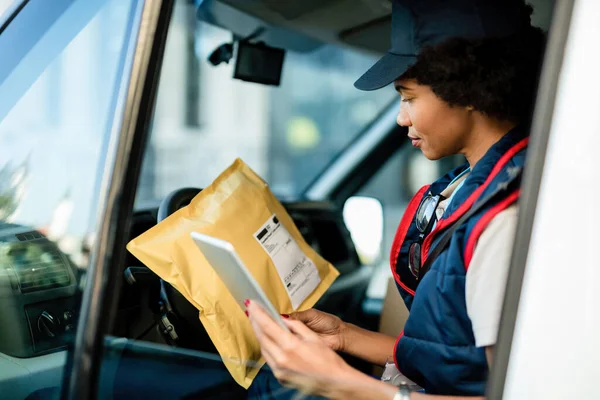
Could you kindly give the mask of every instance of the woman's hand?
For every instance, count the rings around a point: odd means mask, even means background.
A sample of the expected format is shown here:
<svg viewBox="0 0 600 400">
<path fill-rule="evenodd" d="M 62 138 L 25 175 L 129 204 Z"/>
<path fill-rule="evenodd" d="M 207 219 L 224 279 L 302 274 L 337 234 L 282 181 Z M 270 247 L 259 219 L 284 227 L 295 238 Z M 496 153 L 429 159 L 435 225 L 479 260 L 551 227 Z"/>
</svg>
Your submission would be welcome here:
<svg viewBox="0 0 600 400">
<path fill-rule="evenodd" d="M 291 332 L 286 331 L 273 321 L 259 305 L 251 301 L 247 306 L 249 317 L 257 338 L 261 346 L 261 352 L 277 379 L 285 385 L 294 387 L 304 392 L 330 397 L 336 385 L 331 382 L 350 381 L 360 373 L 352 368 L 324 342 L 322 338 L 298 320 L 288 319 L 284 321 Z"/>
<path fill-rule="evenodd" d="M 328 346 L 335 351 L 341 351 L 362 359 L 374 364 L 384 366 L 388 357 L 394 354 L 394 350 L 396 338 L 377 332 L 371 332 L 351 324 L 346 323 L 336 316 L 313 309 L 310 309 L 305 311 L 293 313 L 289 315 L 289 319 L 300 321 L 317 334 L 322 341 Z"/>
<path fill-rule="evenodd" d="M 344 351 L 345 347 L 344 333 L 345 333 L 347 326 L 339 317 L 313 309 L 311 309 L 304 311 L 296 312 L 289 315 L 289 319 L 292 320 L 300 321 L 318 335 L 325 344 L 335 351 Z"/>
</svg>

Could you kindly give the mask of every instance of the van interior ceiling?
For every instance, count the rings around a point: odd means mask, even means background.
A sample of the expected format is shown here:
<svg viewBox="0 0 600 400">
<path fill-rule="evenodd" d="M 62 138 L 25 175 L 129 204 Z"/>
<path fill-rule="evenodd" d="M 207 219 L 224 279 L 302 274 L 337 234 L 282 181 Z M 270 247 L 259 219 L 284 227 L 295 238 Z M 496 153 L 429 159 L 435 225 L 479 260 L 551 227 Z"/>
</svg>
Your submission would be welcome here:
<svg viewBox="0 0 600 400">
<path fill-rule="evenodd" d="M 270 0 L 195 0 L 198 5 L 198 17 L 226 28 L 243 37 L 248 35 L 262 25 L 269 24 L 266 35 L 263 39 L 270 45 L 297 51 L 311 51 L 321 42 L 341 44 L 377 53 L 382 53 L 388 50 L 389 44 L 391 13 L 391 0 L 312 0 L 292 1 Z M 550 24 L 553 2 L 545 0 L 525 0 L 534 7 L 533 24 L 547 30 Z M 298 36 L 297 31 L 315 40 L 311 41 L 303 40 Z"/>
</svg>

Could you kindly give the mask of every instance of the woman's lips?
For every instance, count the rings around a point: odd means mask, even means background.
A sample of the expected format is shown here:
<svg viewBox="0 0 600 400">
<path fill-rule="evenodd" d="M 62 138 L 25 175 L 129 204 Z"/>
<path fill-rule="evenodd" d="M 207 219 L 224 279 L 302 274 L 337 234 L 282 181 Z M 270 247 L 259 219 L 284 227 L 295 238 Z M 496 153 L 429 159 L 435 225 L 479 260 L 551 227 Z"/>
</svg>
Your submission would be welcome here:
<svg viewBox="0 0 600 400">
<path fill-rule="evenodd" d="M 416 147 L 418 147 L 421 141 L 421 139 L 419 138 L 408 136 L 408 137 L 411 141 L 413 146 Z"/>
</svg>

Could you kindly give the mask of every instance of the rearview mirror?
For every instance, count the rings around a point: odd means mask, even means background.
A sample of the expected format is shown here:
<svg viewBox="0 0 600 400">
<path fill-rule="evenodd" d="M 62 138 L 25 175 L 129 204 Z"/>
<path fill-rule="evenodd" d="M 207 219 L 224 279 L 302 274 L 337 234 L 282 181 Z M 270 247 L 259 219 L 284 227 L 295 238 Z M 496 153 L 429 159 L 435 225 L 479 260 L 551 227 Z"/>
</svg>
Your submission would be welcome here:
<svg viewBox="0 0 600 400">
<path fill-rule="evenodd" d="M 383 207 L 380 201 L 372 197 L 355 196 L 348 199 L 344 206 L 343 213 L 344 221 L 351 235 L 362 264 L 372 264 L 376 262 L 380 256 L 384 226 L 383 213 Z"/>
<path fill-rule="evenodd" d="M 268 46 L 262 42 L 256 43 L 251 43 L 247 41 L 239 41 L 237 48 L 237 55 L 234 73 L 234 79 L 238 79 L 250 82 L 279 86 L 281 77 L 285 52 L 283 49 L 275 48 Z"/>
</svg>

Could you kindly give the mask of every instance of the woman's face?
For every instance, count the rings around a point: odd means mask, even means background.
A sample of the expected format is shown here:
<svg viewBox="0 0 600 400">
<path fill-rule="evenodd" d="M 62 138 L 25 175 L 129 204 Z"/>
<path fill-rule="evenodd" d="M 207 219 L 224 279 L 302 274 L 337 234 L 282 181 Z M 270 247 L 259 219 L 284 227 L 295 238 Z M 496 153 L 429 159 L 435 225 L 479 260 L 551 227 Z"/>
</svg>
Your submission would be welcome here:
<svg viewBox="0 0 600 400">
<path fill-rule="evenodd" d="M 413 80 L 395 80 L 395 86 L 401 97 L 401 105 L 397 120 L 398 125 L 409 127 L 408 136 L 412 141 L 413 146 L 418 147 L 429 160 L 436 160 L 446 156 L 463 153 L 473 127 L 472 113 L 465 107 L 452 107 L 435 95 L 429 86 L 419 85 Z"/>
</svg>

